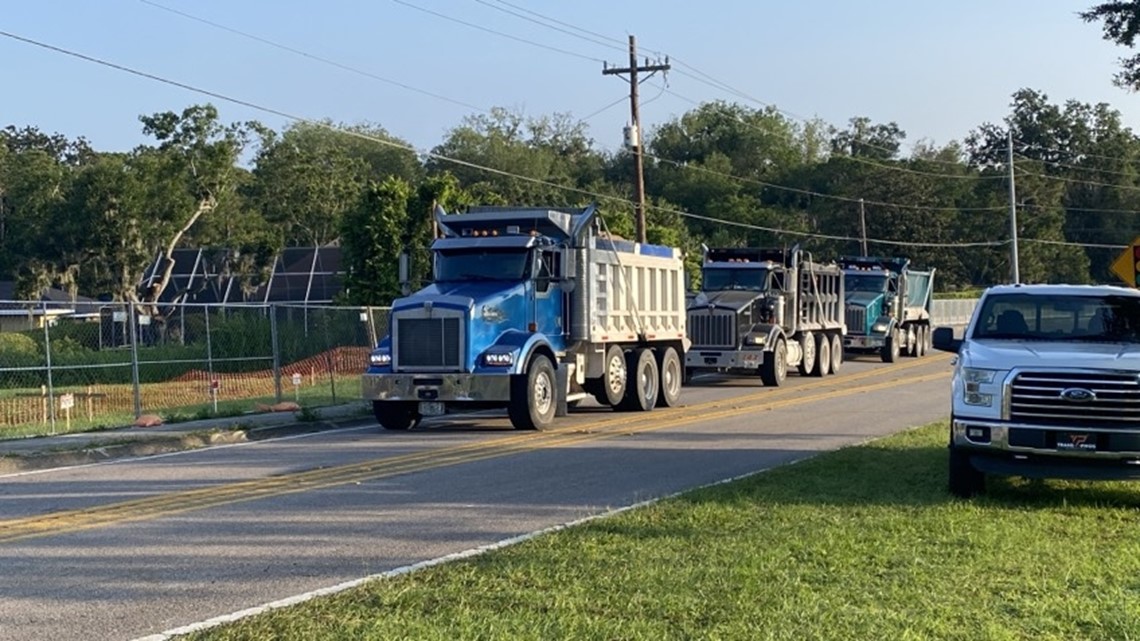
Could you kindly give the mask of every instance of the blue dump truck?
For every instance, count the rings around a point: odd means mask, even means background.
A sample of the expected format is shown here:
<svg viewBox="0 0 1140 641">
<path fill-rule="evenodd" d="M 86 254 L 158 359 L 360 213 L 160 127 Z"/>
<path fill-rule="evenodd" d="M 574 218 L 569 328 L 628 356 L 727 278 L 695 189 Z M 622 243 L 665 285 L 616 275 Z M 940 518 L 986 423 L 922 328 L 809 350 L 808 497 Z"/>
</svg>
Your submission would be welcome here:
<svg viewBox="0 0 1140 641">
<path fill-rule="evenodd" d="M 846 299 L 846 316 L 847 334 L 844 341 L 845 350 L 852 353 L 879 353 L 883 362 L 894 362 L 903 354 L 916 357 L 925 355 L 931 348 L 931 309 L 935 270 L 919 271 L 911 269 L 908 258 L 840 257 L 839 262 L 844 272 Z"/>
<path fill-rule="evenodd" d="M 844 333 L 842 272 L 836 263 L 814 263 L 810 254 L 797 246 L 791 249 L 767 248 L 705 248 L 701 290 L 688 299 L 688 323 L 692 346 L 686 357 L 686 379 L 701 371 L 759 376 L 765 385 L 778 386 L 784 382 L 789 367 L 797 367 L 802 375 L 820 376 L 837 373 L 842 361 L 842 342 Z"/>
<path fill-rule="evenodd" d="M 363 378 L 363 397 L 371 401 L 377 421 L 386 429 L 406 431 L 425 417 L 472 409 L 506 408 L 515 429 L 541 429 L 587 396 L 621 411 L 643 411 L 679 403 L 686 349 L 685 276 L 680 249 L 625 241 L 605 234 L 595 206 L 582 209 L 473 207 L 464 213 L 449 214 L 437 207 L 435 218 L 443 236 L 433 241 L 434 276 L 432 285 L 392 302 L 389 331 L 370 355 L 370 364 Z"/>
</svg>

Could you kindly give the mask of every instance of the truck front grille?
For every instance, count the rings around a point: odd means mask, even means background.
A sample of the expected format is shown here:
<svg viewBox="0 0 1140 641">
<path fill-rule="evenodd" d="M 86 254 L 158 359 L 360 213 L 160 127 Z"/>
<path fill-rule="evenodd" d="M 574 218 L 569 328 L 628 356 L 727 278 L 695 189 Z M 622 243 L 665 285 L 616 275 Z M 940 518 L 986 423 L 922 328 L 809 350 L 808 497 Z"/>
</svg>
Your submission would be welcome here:
<svg viewBox="0 0 1140 641">
<path fill-rule="evenodd" d="M 397 318 L 395 324 L 396 352 L 395 359 L 397 369 L 412 368 L 436 368 L 454 370 L 460 369 L 461 353 L 461 343 L 460 338 L 461 318 Z"/>
<path fill-rule="evenodd" d="M 866 317 L 867 313 L 866 307 L 858 305 L 846 305 L 845 322 L 848 334 L 865 334 L 867 331 Z"/>
<path fill-rule="evenodd" d="M 735 327 L 736 323 L 736 315 L 728 312 L 713 313 L 701 311 L 688 313 L 688 327 L 689 337 L 694 347 L 715 347 L 732 348 L 736 347 Z"/>
<path fill-rule="evenodd" d="M 1022 372 L 1013 380 L 1010 393 L 1010 420 L 1036 424 L 1075 427 L 1129 428 L 1140 430 L 1140 375 L 1123 372 Z"/>
</svg>

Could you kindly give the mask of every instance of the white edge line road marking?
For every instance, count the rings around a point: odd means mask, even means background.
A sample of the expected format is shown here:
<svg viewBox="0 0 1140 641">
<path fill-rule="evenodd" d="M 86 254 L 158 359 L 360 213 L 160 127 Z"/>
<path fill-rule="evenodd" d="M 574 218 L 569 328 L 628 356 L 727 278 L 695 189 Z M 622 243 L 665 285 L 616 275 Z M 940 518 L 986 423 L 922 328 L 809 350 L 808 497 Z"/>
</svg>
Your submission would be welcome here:
<svg viewBox="0 0 1140 641">
<path fill-rule="evenodd" d="M 419 562 L 275 601 L 151 635 L 137 638 L 131 641 L 170 641 L 176 637 L 206 630 L 278 609 L 295 605 L 320 597 L 336 594 L 376 580 L 393 578 L 438 565 L 468 558 L 512 546 L 539 537 L 593 521 L 607 518 L 681 496 L 686 493 L 734 482 L 765 473 L 773 469 L 797 464 L 831 450 L 821 450 L 784 463 L 686 489 L 584 517 L 470 549 Z M 877 436 L 848 444 L 842 447 L 857 447 L 882 438 Z M 920 427 L 916 426 L 899 432 Z"/>
</svg>

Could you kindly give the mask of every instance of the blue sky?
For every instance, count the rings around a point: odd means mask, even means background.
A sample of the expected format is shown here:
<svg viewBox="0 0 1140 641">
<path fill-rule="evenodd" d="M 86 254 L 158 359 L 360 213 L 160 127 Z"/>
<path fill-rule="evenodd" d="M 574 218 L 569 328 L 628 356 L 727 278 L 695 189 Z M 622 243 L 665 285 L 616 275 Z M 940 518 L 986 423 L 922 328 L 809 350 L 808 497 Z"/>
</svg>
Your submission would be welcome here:
<svg viewBox="0 0 1140 641">
<path fill-rule="evenodd" d="M 745 0 L 508 1 L 616 40 L 599 44 L 566 35 L 493 9 L 494 0 L 401 0 L 454 18 L 574 53 L 558 53 L 473 29 L 389 0 L 278 0 L 274 2 L 152 0 L 157 3 L 366 72 L 479 107 L 505 106 L 536 115 L 565 111 L 582 118 L 625 96 L 628 88 L 619 78 L 601 75 L 602 60 L 626 64 L 622 41 L 632 32 L 644 49 L 661 51 L 755 98 L 802 117 L 818 117 L 838 126 L 860 114 L 877 122 L 896 121 L 908 134 L 908 143 L 927 138 L 941 145 L 1007 113 L 1011 93 L 1024 86 L 1044 91 L 1054 101 L 1106 102 L 1123 112 L 1125 124 L 1140 131 L 1140 97 L 1111 86 L 1116 59 L 1129 53 L 1101 40 L 1098 25 L 1086 25 L 1075 15 L 1094 0 L 959 0 L 955 1 Z M 433 146 L 472 109 L 371 79 L 182 17 L 138 0 L 7 0 L 0 16 L 0 29 L 299 116 L 379 124 L 424 150 Z M 0 37 L 0 125 L 27 125 L 89 139 L 100 150 L 125 150 L 144 142 L 137 116 L 212 100 L 227 121 L 256 119 L 279 129 L 288 121 Z M 728 99 L 759 106 L 681 74 L 670 73 L 665 93 L 655 79 L 643 86 L 642 118 L 648 126 L 677 116 L 701 101 Z M 592 135 L 601 148 L 619 145 L 629 106 L 623 101 L 589 119 Z"/>
</svg>

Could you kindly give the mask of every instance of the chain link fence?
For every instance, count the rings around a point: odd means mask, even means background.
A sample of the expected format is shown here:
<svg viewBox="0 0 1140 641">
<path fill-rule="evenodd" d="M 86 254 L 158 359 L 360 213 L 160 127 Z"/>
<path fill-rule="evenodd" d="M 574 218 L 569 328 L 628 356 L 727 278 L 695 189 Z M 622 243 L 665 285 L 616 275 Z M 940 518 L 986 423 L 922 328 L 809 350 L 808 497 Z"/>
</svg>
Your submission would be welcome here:
<svg viewBox="0 0 1140 641">
<path fill-rule="evenodd" d="M 284 304 L 248 305 L 162 305 L 157 307 L 126 303 L 96 303 L 0 302 L 0 437 L 48 434 L 127 425 L 144 415 L 156 415 L 169 422 L 283 409 L 294 403 L 304 408 L 356 401 L 361 397 L 360 381 L 371 349 L 387 331 L 388 309 Z"/>
</svg>

